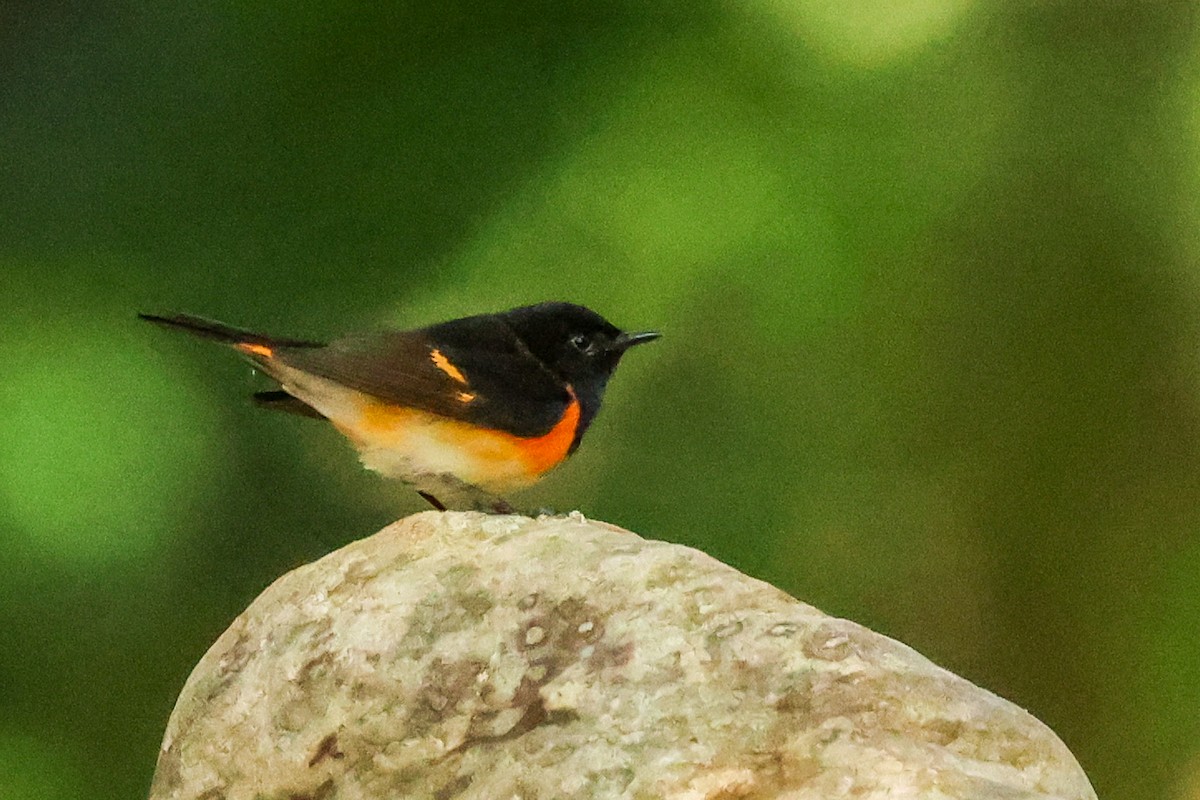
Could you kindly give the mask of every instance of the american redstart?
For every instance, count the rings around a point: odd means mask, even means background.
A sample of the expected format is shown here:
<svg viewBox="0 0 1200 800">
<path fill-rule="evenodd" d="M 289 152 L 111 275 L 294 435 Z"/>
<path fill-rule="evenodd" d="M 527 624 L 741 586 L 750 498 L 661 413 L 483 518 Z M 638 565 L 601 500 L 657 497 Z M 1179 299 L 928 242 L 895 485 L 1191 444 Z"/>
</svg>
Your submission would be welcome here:
<svg viewBox="0 0 1200 800">
<path fill-rule="evenodd" d="M 266 407 L 328 420 L 356 446 L 365 467 L 409 483 L 436 508 L 446 508 L 441 501 L 510 511 L 498 494 L 533 484 L 576 450 L 599 409 L 606 384 L 627 348 L 659 338 L 658 332 L 624 333 L 587 307 L 561 302 L 549 302 L 501 312 L 467 317 L 412 330 L 390 330 L 351 334 L 327 343 L 262 335 L 194 316 L 138 314 L 140 318 L 230 345 L 281 385 L 280 389 L 256 393 L 255 400 Z"/>
</svg>

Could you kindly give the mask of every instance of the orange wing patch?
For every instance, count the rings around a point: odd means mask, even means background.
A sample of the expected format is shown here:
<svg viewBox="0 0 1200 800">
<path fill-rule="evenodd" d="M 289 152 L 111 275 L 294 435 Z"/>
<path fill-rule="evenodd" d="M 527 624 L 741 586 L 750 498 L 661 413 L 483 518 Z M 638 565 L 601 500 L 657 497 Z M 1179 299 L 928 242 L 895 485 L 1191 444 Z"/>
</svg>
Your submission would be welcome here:
<svg viewBox="0 0 1200 800">
<path fill-rule="evenodd" d="M 430 354 L 432 360 L 435 366 L 454 380 L 462 384 L 467 385 L 468 381 L 460 370 L 438 349 L 433 349 Z"/>
<path fill-rule="evenodd" d="M 402 464 L 414 474 L 406 474 L 392 469 L 373 467 L 394 477 L 411 480 L 415 474 L 451 474 L 472 485 L 497 492 L 529 485 L 567 457 L 582 414 L 578 400 L 573 396 L 562 417 L 547 433 L 536 437 L 521 437 L 500 430 L 480 428 L 467 423 L 409 408 L 387 404 L 372 398 L 362 406 L 357 424 L 335 423 L 339 429 L 363 451 L 364 463 Z"/>
</svg>

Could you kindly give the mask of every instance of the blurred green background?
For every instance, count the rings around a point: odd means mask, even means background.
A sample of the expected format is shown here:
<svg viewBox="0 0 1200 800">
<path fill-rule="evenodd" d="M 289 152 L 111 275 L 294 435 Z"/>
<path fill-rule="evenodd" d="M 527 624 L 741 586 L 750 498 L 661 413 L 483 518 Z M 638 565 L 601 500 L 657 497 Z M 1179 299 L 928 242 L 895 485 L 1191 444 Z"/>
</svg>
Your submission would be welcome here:
<svg viewBox="0 0 1200 800">
<path fill-rule="evenodd" d="M 365 473 L 333 430 L 252 407 L 246 397 L 266 384 L 230 353 L 136 323 L 136 310 L 187 310 L 282 334 L 316 337 L 382 324 L 411 325 L 547 299 L 582 301 L 626 328 L 661 328 L 665 338 L 623 363 L 584 449 L 517 505 L 576 508 L 654 537 L 696 546 L 823 609 L 868 624 L 1034 712 L 1068 742 L 1104 798 L 1200 798 L 1200 556 L 1200 8 L 1191 3 L 820 0 L 576 4 L 225 2 L 204 4 L 15 2 L 0 5 L 0 798 L 65 800 L 144 796 L 167 715 L 192 664 L 273 577 L 423 506 L 412 493 Z"/>
</svg>

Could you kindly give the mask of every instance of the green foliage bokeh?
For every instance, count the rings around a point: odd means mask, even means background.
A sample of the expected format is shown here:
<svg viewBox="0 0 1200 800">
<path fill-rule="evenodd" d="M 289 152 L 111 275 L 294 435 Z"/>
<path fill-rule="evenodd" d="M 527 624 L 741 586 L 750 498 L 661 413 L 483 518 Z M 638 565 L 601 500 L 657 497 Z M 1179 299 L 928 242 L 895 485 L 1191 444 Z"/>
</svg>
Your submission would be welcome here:
<svg viewBox="0 0 1200 800">
<path fill-rule="evenodd" d="M 582 451 L 517 505 L 576 508 L 651 536 L 697 546 L 828 611 L 867 623 L 1030 710 L 1063 736 L 1105 797 L 1194 798 L 1200 784 L 1200 211 L 1200 38 L 1188 4 L 994 4 L 976 0 L 530 4 L 221 3 L 191 6 L 118 0 L 107 5 L 9 4 L 0 19 L 0 631 L 0 797 L 123 798 L 145 795 L 166 716 L 190 668 L 230 620 L 275 576 L 422 506 L 411 493 L 362 472 L 334 431 L 255 410 L 245 398 L 264 383 L 228 353 L 137 324 L 135 311 L 187 310 L 286 335 L 320 337 L 370 325 L 413 325 L 545 299 L 582 301 L 627 328 L 661 328 L 665 337 L 623 363 Z"/>
</svg>

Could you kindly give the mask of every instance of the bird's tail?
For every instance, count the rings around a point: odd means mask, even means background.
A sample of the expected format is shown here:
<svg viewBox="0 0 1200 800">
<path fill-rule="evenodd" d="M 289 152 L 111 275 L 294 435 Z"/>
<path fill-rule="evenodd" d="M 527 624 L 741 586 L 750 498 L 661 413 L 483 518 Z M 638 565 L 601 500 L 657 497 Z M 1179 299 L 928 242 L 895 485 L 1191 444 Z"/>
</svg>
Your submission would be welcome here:
<svg viewBox="0 0 1200 800">
<path fill-rule="evenodd" d="M 215 321 L 187 314 L 162 315 L 138 313 L 140 319 L 168 328 L 180 330 L 233 347 L 268 375 L 282 382 L 283 363 L 279 359 L 281 349 L 322 347 L 321 343 L 309 341 L 268 336 L 237 328 Z M 324 415 L 300 399 L 280 390 L 257 392 L 254 396 L 255 402 L 264 407 L 323 420 Z"/>
<path fill-rule="evenodd" d="M 162 315 L 139 313 L 138 318 L 168 328 L 183 330 L 200 337 L 220 342 L 250 352 L 256 347 L 271 349 L 278 347 L 321 347 L 322 343 L 309 341 L 268 336 L 237 328 L 219 322 L 188 314 Z"/>
</svg>

